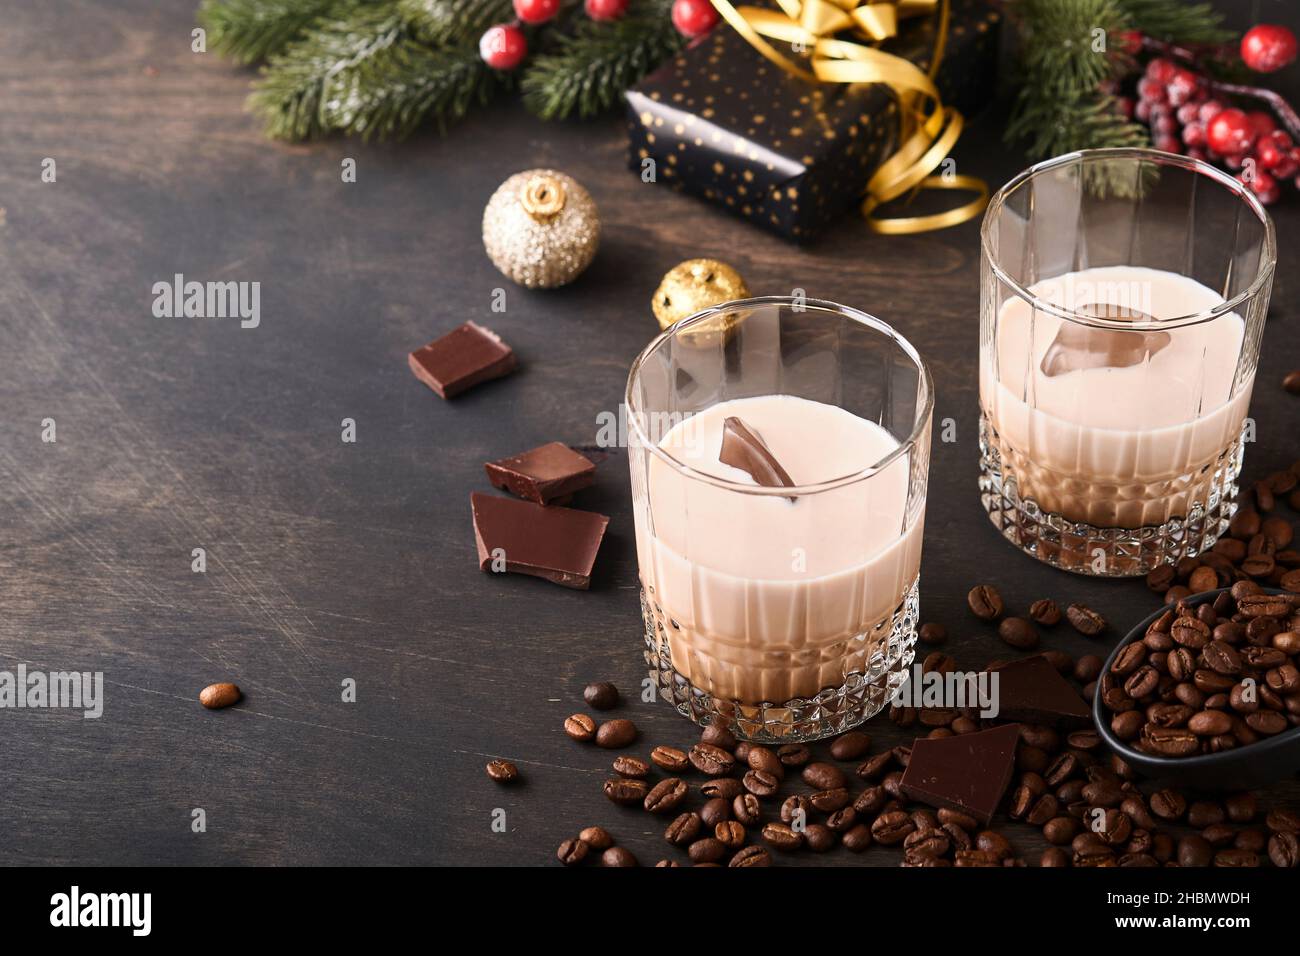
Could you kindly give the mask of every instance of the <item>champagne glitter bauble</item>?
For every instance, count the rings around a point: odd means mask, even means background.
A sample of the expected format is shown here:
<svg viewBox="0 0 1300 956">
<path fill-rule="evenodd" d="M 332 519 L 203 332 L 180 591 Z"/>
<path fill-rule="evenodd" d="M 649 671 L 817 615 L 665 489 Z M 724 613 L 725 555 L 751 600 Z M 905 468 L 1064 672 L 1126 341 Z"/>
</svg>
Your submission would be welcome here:
<svg viewBox="0 0 1300 956">
<path fill-rule="evenodd" d="M 747 298 L 750 294 L 743 277 L 732 267 L 714 259 L 692 259 L 682 262 L 666 273 L 652 299 L 652 308 L 661 329 L 665 329 L 685 317 L 728 301 Z M 682 337 L 705 344 L 715 332 L 728 332 L 739 319 L 740 315 L 730 315 L 723 319 L 707 321 Z"/>
<path fill-rule="evenodd" d="M 571 282 L 590 264 L 598 248 L 600 229 L 598 211 L 589 193 L 570 176 L 552 169 L 533 169 L 513 175 L 496 190 L 485 208 L 482 227 L 484 245 L 489 257 L 499 270 L 513 281 L 529 288 L 554 288 Z"/>
</svg>

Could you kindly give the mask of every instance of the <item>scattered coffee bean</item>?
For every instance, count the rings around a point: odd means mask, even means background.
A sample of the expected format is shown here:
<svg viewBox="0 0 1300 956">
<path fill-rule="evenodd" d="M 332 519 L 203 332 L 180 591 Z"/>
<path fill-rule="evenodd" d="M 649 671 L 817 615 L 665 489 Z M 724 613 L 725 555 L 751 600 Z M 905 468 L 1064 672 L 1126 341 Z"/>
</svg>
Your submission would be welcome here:
<svg viewBox="0 0 1300 956">
<path fill-rule="evenodd" d="M 615 868 L 634 867 L 638 865 L 634 855 L 626 848 L 619 846 L 613 846 L 604 851 L 601 858 L 602 866 Z"/>
<path fill-rule="evenodd" d="M 1288 392 L 1294 395 L 1300 395 L 1300 368 L 1287 373 L 1284 377 L 1282 383 L 1284 389 Z"/>
<path fill-rule="evenodd" d="M 1041 626 L 1048 627 L 1053 627 L 1061 621 L 1062 613 L 1056 602 L 1051 599 L 1039 599 L 1030 605 L 1029 613 L 1032 620 Z"/>
<path fill-rule="evenodd" d="M 598 746 L 607 749 L 618 749 L 628 746 L 637 739 L 638 733 L 636 726 L 630 720 L 619 718 L 602 723 L 596 733 L 596 742 Z"/>
<path fill-rule="evenodd" d="M 687 796 L 688 788 L 685 782 L 678 778 L 667 778 L 656 784 L 644 797 L 643 805 L 646 810 L 653 813 L 666 813 L 675 810 Z"/>
<path fill-rule="evenodd" d="M 767 771 L 751 769 L 744 774 L 742 781 L 743 786 L 753 795 L 761 799 L 773 796 L 779 788 L 781 780 Z"/>
<path fill-rule="evenodd" d="M 811 760 L 811 750 L 802 744 L 788 744 L 779 748 L 777 754 L 780 761 L 786 768 L 801 768 Z"/>
<path fill-rule="evenodd" d="M 622 805 L 637 805 L 643 803 L 649 790 L 648 784 L 641 780 L 625 778 L 612 778 L 605 781 L 603 791 L 606 797 L 612 802 Z"/>
<path fill-rule="evenodd" d="M 967 604 L 974 615 L 982 620 L 989 621 L 997 620 L 1003 613 L 1004 607 L 1001 595 L 993 585 L 979 585 L 971 589 L 967 597 Z"/>
<path fill-rule="evenodd" d="M 738 742 L 736 737 L 726 727 L 712 724 L 703 729 L 701 736 L 701 742 L 715 746 L 729 751 L 735 748 Z"/>
<path fill-rule="evenodd" d="M 762 828 L 762 835 L 764 840 L 778 850 L 787 851 L 794 851 L 803 845 L 804 837 L 802 833 L 791 828 L 788 824 L 776 822 L 770 822 Z"/>
<path fill-rule="evenodd" d="M 688 755 L 689 762 L 700 772 L 710 776 L 720 776 L 731 773 L 736 762 L 732 754 L 716 745 L 700 742 L 693 746 Z"/>
<path fill-rule="evenodd" d="M 202 689 L 199 696 L 199 700 L 202 706 L 208 709 L 221 709 L 231 706 L 239 701 L 242 695 L 238 686 L 233 683 L 224 682 L 212 684 Z"/>
<path fill-rule="evenodd" d="M 714 837 L 707 837 L 696 840 L 688 846 L 688 855 L 693 863 L 715 863 L 723 858 L 727 852 L 727 847 Z"/>
<path fill-rule="evenodd" d="M 489 778 L 498 783 L 511 783 L 518 779 L 519 773 L 517 766 L 510 761 L 497 759 L 487 762 L 486 771 Z"/>
<path fill-rule="evenodd" d="M 1085 636 L 1094 637 L 1102 633 L 1107 627 L 1106 619 L 1102 615 L 1082 604 L 1076 603 L 1068 606 L 1066 616 L 1069 622 L 1077 631 Z"/>
<path fill-rule="evenodd" d="M 769 851 L 764 847 L 757 845 L 750 845 L 741 848 L 732 858 L 728 865 L 732 867 L 743 867 L 758 866 L 764 867 L 772 865 Z"/>
<path fill-rule="evenodd" d="M 804 782 L 819 790 L 828 790 L 845 787 L 847 783 L 847 778 L 839 768 L 832 764 L 824 762 L 812 762 L 803 768 L 801 775 Z"/>
<path fill-rule="evenodd" d="M 619 703 L 619 693 L 615 685 L 609 682 L 593 682 L 586 686 L 583 693 L 584 699 L 588 706 L 598 710 L 609 710 Z"/>
<path fill-rule="evenodd" d="M 589 852 L 589 845 L 579 839 L 570 839 L 564 841 L 559 847 L 556 855 L 560 862 L 567 866 L 575 865 L 583 861 Z"/>
<path fill-rule="evenodd" d="M 933 645 L 938 645 L 944 643 L 947 638 L 947 633 L 946 629 L 943 625 L 936 623 L 928 622 L 922 624 L 918 630 L 918 637 L 922 643 Z"/>
<path fill-rule="evenodd" d="M 592 826 L 583 829 L 579 834 L 579 839 L 588 845 L 591 849 L 602 852 L 613 845 L 613 838 L 604 828 L 597 826 Z"/>
<path fill-rule="evenodd" d="M 745 827 L 736 820 L 719 822 L 715 828 L 715 838 L 729 849 L 734 851 L 746 843 L 746 834 Z"/>
<path fill-rule="evenodd" d="M 565 731 L 572 739 L 582 742 L 587 742 L 595 739 L 597 731 L 597 725 L 595 720 L 587 714 L 575 714 L 565 719 L 564 726 Z"/>
<path fill-rule="evenodd" d="M 745 826 L 753 826 L 759 822 L 761 815 L 761 805 L 758 798 L 751 793 L 746 793 L 738 796 L 733 800 L 732 811 L 736 820 Z"/>
<path fill-rule="evenodd" d="M 837 834 L 830 826 L 818 823 L 813 823 L 806 826 L 804 833 L 805 843 L 812 852 L 824 852 L 833 848 L 838 839 Z"/>
<path fill-rule="evenodd" d="M 856 760 L 862 757 L 870 749 L 871 739 L 869 735 L 860 731 L 851 731 L 841 735 L 833 740 L 830 747 L 831 756 L 835 759 L 845 761 Z"/>
<path fill-rule="evenodd" d="M 686 752 L 673 747 L 663 746 L 655 746 L 650 753 L 650 759 L 654 764 L 673 774 L 686 772 L 690 765 Z"/>
<path fill-rule="evenodd" d="M 621 755 L 613 761 L 613 770 L 621 776 L 629 778 L 643 779 L 649 775 L 650 768 L 647 762 L 635 757 L 625 755 Z"/>
<path fill-rule="evenodd" d="M 1018 617 L 1006 617 L 1000 621 L 998 629 L 999 636 L 1006 644 L 1019 650 L 1030 650 L 1037 647 L 1039 643 L 1039 636 L 1037 631 L 1029 620 Z"/>
<path fill-rule="evenodd" d="M 714 797 L 707 800 L 698 813 L 705 827 L 714 828 L 719 823 L 729 819 L 732 802 L 741 798 L 737 796 L 730 799 L 723 797 Z"/>
</svg>

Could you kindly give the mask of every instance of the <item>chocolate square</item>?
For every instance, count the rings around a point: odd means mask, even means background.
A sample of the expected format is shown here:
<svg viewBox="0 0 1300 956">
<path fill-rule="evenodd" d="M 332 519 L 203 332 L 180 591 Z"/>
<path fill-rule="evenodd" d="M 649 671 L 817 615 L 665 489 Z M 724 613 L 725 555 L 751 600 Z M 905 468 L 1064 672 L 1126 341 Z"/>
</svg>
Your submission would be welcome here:
<svg viewBox="0 0 1300 956">
<path fill-rule="evenodd" d="M 469 321 L 445 335 L 410 353 L 407 361 L 415 376 L 444 399 L 449 399 L 479 383 L 503 376 L 514 370 L 517 364 L 513 351 L 492 331 Z"/>
<path fill-rule="evenodd" d="M 592 484 L 596 465 L 587 458 L 560 442 L 551 442 L 520 454 L 484 464 L 488 479 L 495 486 L 523 498 L 542 504 L 563 503 L 571 498 L 573 493 Z"/>
<path fill-rule="evenodd" d="M 504 571 L 537 576 L 569 588 L 588 590 L 592 570 L 609 518 L 596 513 L 555 506 L 549 507 L 526 501 L 472 492 L 471 503 L 480 570 L 493 571 L 498 561 Z"/>
</svg>

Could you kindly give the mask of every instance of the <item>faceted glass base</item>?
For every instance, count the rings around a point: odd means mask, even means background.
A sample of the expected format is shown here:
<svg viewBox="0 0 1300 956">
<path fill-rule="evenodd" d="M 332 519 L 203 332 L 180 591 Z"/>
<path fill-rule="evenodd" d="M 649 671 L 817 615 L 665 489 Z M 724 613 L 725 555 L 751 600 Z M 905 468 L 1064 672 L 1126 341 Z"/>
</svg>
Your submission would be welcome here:
<svg viewBox="0 0 1300 956">
<path fill-rule="evenodd" d="M 1015 474 L 1005 467 L 995 432 L 981 414 L 979 435 L 981 456 L 979 485 L 981 502 L 995 527 L 1010 541 L 1026 553 L 1053 566 L 1081 574 L 1105 577 L 1129 577 L 1143 575 L 1162 564 L 1172 564 L 1186 556 L 1194 556 L 1210 549 L 1224 532 L 1237 508 L 1235 500 L 1238 489 L 1236 481 L 1242 467 L 1243 443 L 1237 439 L 1208 466 L 1178 482 L 1180 495 L 1187 503 L 1186 516 L 1173 518 L 1161 525 L 1135 528 L 1104 528 L 1070 520 L 1062 515 L 1043 510 L 1033 498 L 1020 496 Z"/>
<path fill-rule="evenodd" d="M 738 738 L 754 742 L 776 744 L 815 740 L 842 733 L 869 719 L 885 707 L 903 681 L 913 660 L 919 611 L 919 591 L 915 581 L 890 617 L 871 632 L 856 636 L 849 644 L 867 642 L 872 648 L 866 673 L 855 671 L 846 675 L 843 685 L 825 688 L 814 696 L 779 702 L 748 703 L 717 698 L 697 687 L 674 668 L 668 638 L 642 592 L 642 608 L 645 627 L 645 659 L 662 698 L 674 706 L 679 713 L 702 726 L 717 724 L 725 726 Z"/>
</svg>

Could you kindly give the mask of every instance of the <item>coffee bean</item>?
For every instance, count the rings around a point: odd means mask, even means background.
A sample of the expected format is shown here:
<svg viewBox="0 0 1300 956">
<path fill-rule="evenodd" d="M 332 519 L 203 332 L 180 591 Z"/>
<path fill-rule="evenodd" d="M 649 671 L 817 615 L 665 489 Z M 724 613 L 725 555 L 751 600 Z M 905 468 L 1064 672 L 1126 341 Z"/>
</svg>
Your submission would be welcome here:
<svg viewBox="0 0 1300 956">
<path fill-rule="evenodd" d="M 914 858 L 925 857 L 939 858 L 945 855 L 951 846 L 951 842 L 948 836 L 942 829 L 928 829 L 926 830 L 917 830 L 907 836 L 904 841 L 905 852 Z"/>
<path fill-rule="evenodd" d="M 516 764 L 506 760 L 496 759 L 486 763 L 486 771 L 489 778 L 498 783 L 511 783 L 518 778 L 519 774 Z"/>
<path fill-rule="evenodd" d="M 692 842 L 688 848 L 688 855 L 693 863 L 714 863 L 726 856 L 727 847 L 714 837 L 705 837 Z"/>
<path fill-rule="evenodd" d="M 750 793 L 746 793 L 736 797 L 733 801 L 732 811 L 737 821 L 746 826 L 752 826 L 759 822 L 761 814 L 761 806 L 757 797 Z"/>
<path fill-rule="evenodd" d="M 808 848 L 814 852 L 825 852 L 834 846 L 838 838 L 837 833 L 827 825 L 816 823 L 807 825 L 804 832 L 805 842 Z"/>
<path fill-rule="evenodd" d="M 1274 866 L 1281 868 L 1296 868 L 1300 861 L 1300 839 L 1296 834 L 1288 832 L 1273 833 L 1268 839 L 1267 848 L 1268 856 Z"/>
<path fill-rule="evenodd" d="M 870 747 L 871 739 L 869 735 L 860 731 L 850 731 L 834 739 L 831 744 L 830 749 L 831 756 L 835 759 L 844 761 L 857 760 L 866 754 Z"/>
<path fill-rule="evenodd" d="M 701 743 L 709 744 L 730 751 L 737 746 L 737 739 L 726 726 L 711 724 L 703 729 L 701 733 Z"/>
<path fill-rule="evenodd" d="M 576 865 L 585 859 L 589 851 L 588 844 L 578 839 L 569 839 L 560 844 L 556 855 L 560 862 L 567 866 Z"/>
<path fill-rule="evenodd" d="M 763 839 L 777 849 L 784 851 L 792 851 L 803 845 L 804 839 L 803 834 L 793 829 L 785 823 L 770 822 L 763 827 L 762 832 Z"/>
<path fill-rule="evenodd" d="M 1218 575 L 1214 569 L 1208 566 L 1200 566 L 1192 573 L 1188 581 L 1188 587 L 1194 594 L 1213 590 L 1219 587 Z"/>
<path fill-rule="evenodd" d="M 613 845 L 613 838 L 604 828 L 597 826 L 592 826 L 583 829 L 579 834 L 579 840 L 585 843 L 592 849 L 598 851 L 603 851 Z"/>
<path fill-rule="evenodd" d="M 1097 679 L 1105 663 L 1099 655 L 1082 655 L 1076 662 L 1074 672 L 1075 679 L 1081 683 L 1086 684 Z"/>
<path fill-rule="evenodd" d="M 687 796 L 688 788 L 685 782 L 678 778 L 666 778 L 655 785 L 646 795 L 643 802 L 644 808 L 648 811 L 654 813 L 666 813 L 675 810 Z"/>
<path fill-rule="evenodd" d="M 945 627 L 940 624 L 927 622 L 922 624 L 918 630 L 918 636 L 921 642 L 932 645 L 942 644 L 947 638 L 947 632 Z"/>
<path fill-rule="evenodd" d="M 874 842 L 888 846 L 896 845 L 904 841 L 907 836 L 915 830 L 915 826 L 911 818 L 907 813 L 900 811 L 882 813 L 871 825 L 871 835 Z"/>
<path fill-rule="evenodd" d="M 1106 620 L 1102 615 L 1082 604 L 1075 603 L 1068 606 L 1066 616 L 1071 625 L 1080 633 L 1086 636 L 1096 636 L 1103 632 L 1107 626 Z"/>
<path fill-rule="evenodd" d="M 868 758 L 856 770 L 856 775 L 863 779 L 871 781 L 878 780 L 886 771 L 893 761 L 893 754 L 887 751 Z"/>
<path fill-rule="evenodd" d="M 587 685 L 583 693 L 584 701 L 591 707 L 598 710 L 609 710 L 619 703 L 619 693 L 615 685 L 609 682 L 594 682 Z"/>
<path fill-rule="evenodd" d="M 1052 627 L 1059 623 L 1062 618 L 1062 613 L 1056 602 L 1050 599 L 1041 599 L 1035 601 L 1030 605 L 1029 614 L 1032 620 L 1041 626 Z"/>
<path fill-rule="evenodd" d="M 1079 823 L 1071 816 L 1057 816 L 1046 822 L 1043 826 L 1043 837 L 1049 843 L 1055 845 L 1064 845 L 1070 843 L 1078 831 Z"/>
<path fill-rule="evenodd" d="M 613 761 L 613 770 L 622 777 L 641 779 L 649 776 L 650 768 L 646 762 L 638 758 L 626 755 L 621 755 Z"/>
<path fill-rule="evenodd" d="M 596 742 L 599 747 L 610 749 L 618 749 L 628 746 L 637 739 L 638 733 L 636 726 L 632 721 L 622 718 L 618 718 L 602 723 L 599 727 L 596 734 Z"/>
<path fill-rule="evenodd" d="M 613 846 L 604 851 L 601 858 L 601 866 L 615 868 L 636 867 L 638 864 L 633 854 L 626 848 L 619 846 Z"/>
<path fill-rule="evenodd" d="M 703 825 L 711 829 L 718 823 L 729 819 L 734 798 L 714 797 L 707 800 L 701 808 L 699 812 Z"/>
<path fill-rule="evenodd" d="M 744 775 L 742 781 L 744 787 L 752 794 L 760 798 L 766 798 L 775 794 L 780 787 L 780 779 L 764 770 L 749 770 Z"/>
<path fill-rule="evenodd" d="M 239 701 L 242 696 L 241 690 L 236 684 L 228 682 L 222 682 L 209 685 L 202 689 L 199 695 L 199 700 L 202 706 L 208 709 L 221 709 L 231 706 Z"/>
<path fill-rule="evenodd" d="M 1215 736 L 1228 733 L 1232 727 L 1232 718 L 1227 714 L 1221 711 L 1205 710 L 1191 716 L 1187 722 L 1187 729 L 1199 736 Z"/>
<path fill-rule="evenodd" d="M 611 801 L 621 805 L 634 805 L 643 803 L 649 790 L 648 784 L 642 780 L 623 778 L 612 778 L 605 781 L 603 788 L 604 795 Z"/>
<path fill-rule="evenodd" d="M 1031 650 L 1039 645 L 1039 635 L 1031 622 L 1023 618 L 1017 617 L 1005 617 L 999 624 L 998 630 L 999 636 L 1006 644 L 1020 650 Z"/>
<path fill-rule="evenodd" d="M 1300 394 L 1300 369 L 1289 372 L 1283 377 L 1283 388 L 1292 394 Z"/>
<path fill-rule="evenodd" d="M 732 867 L 751 867 L 755 866 L 764 867 L 772 865 L 769 851 L 764 847 L 756 845 L 751 845 L 742 848 L 734 855 L 728 865 Z"/>
<path fill-rule="evenodd" d="M 748 765 L 752 770 L 761 771 L 775 778 L 778 782 L 784 779 L 785 773 L 785 767 L 780 761 L 776 753 L 766 747 L 753 744 L 746 755 Z"/>
<path fill-rule="evenodd" d="M 1290 833 L 1300 835 L 1300 813 L 1288 809 L 1278 808 L 1270 811 L 1266 816 L 1265 823 L 1270 831 L 1278 833 Z"/>
<path fill-rule="evenodd" d="M 1145 662 L 1148 650 L 1142 642 L 1133 642 L 1123 647 L 1116 656 L 1110 667 L 1110 672 L 1118 676 L 1125 676 L 1137 670 Z"/>
<path fill-rule="evenodd" d="M 597 728 L 596 720 L 585 714 L 574 714 L 566 719 L 564 723 L 565 732 L 573 739 L 582 742 L 587 742 L 595 739 Z"/>
<path fill-rule="evenodd" d="M 1233 848 L 1218 851 L 1215 855 L 1213 865 L 1217 867 L 1248 868 L 1258 867 L 1259 863 L 1258 854 Z"/>
<path fill-rule="evenodd" d="M 862 852 L 869 848 L 873 841 L 873 829 L 865 823 L 858 823 L 841 835 L 840 840 L 843 846 L 851 852 L 858 853 Z"/>
<path fill-rule="evenodd" d="M 732 754 L 718 746 L 701 742 L 693 746 L 688 755 L 689 762 L 700 772 L 710 776 L 722 776 L 730 773 L 734 768 L 736 762 Z"/>
<path fill-rule="evenodd" d="M 808 799 L 813 808 L 823 813 L 829 814 L 849 805 L 852 801 L 852 796 L 847 788 L 840 787 L 815 792 Z"/>
<path fill-rule="evenodd" d="M 779 760 L 786 768 L 798 768 L 804 766 L 811 758 L 811 751 L 805 746 L 801 744 L 788 744 L 778 748 L 777 755 Z"/>
<path fill-rule="evenodd" d="M 847 779 L 842 771 L 834 765 L 826 762 L 813 762 L 803 768 L 801 775 L 804 782 L 818 790 L 828 790 L 847 786 Z"/>
<path fill-rule="evenodd" d="M 1070 866 L 1070 855 L 1064 850 L 1059 847 L 1050 847 L 1044 850 L 1039 863 L 1040 867 L 1050 867 L 1057 868 Z"/>
<path fill-rule="evenodd" d="M 978 585 L 969 592 L 967 599 L 968 605 L 977 618 L 987 621 L 994 621 L 1002 615 L 1004 607 L 1001 595 L 993 585 Z"/>
<path fill-rule="evenodd" d="M 744 845 L 746 841 L 746 831 L 742 824 L 733 820 L 718 823 L 715 828 L 715 838 L 730 850 L 734 850 Z"/>
</svg>

